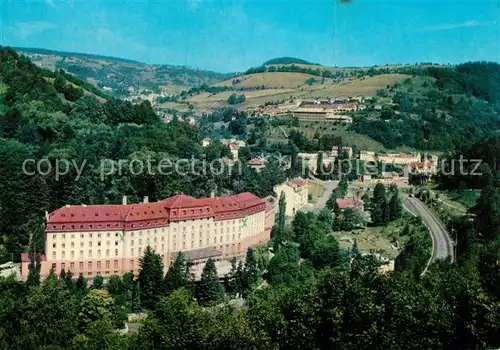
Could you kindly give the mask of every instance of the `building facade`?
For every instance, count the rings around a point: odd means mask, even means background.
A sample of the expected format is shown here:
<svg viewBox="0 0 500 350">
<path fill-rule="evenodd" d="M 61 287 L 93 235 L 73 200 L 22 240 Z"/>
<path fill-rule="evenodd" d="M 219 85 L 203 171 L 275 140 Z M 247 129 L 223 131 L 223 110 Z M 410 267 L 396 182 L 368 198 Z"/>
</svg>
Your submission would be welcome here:
<svg viewBox="0 0 500 350">
<path fill-rule="evenodd" d="M 274 218 L 274 210 L 267 202 L 250 193 L 244 193 L 228 197 L 198 199 L 184 195 L 178 195 L 158 202 L 133 204 L 111 205 L 65 206 L 47 215 L 45 237 L 45 254 L 42 258 L 41 277 L 47 276 L 52 266 L 57 273 L 63 269 L 77 275 L 81 273 L 88 278 L 121 274 L 128 272 L 139 273 L 139 260 L 148 246 L 162 256 L 164 265 L 167 269 L 173 257 L 181 251 L 195 260 L 207 259 L 206 253 L 221 259 L 244 255 L 248 247 L 269 241 Z M 29 255 L 25 253 L 22 257 L 21 274 L 24 279 L 28 276 Z"/>
<path fill-rule="evenodd" d="M 381 154 L 377 154 L 377 161 L 383 163 L 390 164 L 407 165 L 412 163 L 416 163 L 421 161 L 421 157 L 420 153 L 411 154 L 405 153 L 379 153 Z"/>
<path fill-rule="evenodd" d="M 291 217 L 295 215 L 298 211 L 304 208 L 308 203 L 308 181 L 299 177 L 295 179 L 285 182 L 279 185 L 275 186 L 274 191 L 279 199 L 283 192 L 285 196 L 286 205 L 285 214 L 287 217 Z"/>
</svg>

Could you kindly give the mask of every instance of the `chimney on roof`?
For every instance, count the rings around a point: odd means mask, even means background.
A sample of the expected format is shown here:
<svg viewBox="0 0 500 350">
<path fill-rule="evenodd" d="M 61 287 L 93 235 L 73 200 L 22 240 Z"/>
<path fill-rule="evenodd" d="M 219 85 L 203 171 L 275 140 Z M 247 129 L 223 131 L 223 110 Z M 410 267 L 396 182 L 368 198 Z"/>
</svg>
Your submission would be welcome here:
<svg viewBox="0 0 500 350">
<path fill-rule="evenodd" d="M 212 190 L 210 194 L 210 198 L 215 198 L 215 191 Z"/>
<path fill-rule="evenodd" d="M 143 202 L 144 204 L 149 203 L 149 197 L 148 196 L 144 196 L 143 198 Z"/>
<path fill-rule="evenodd" d="M 65 207 L 68 208 L 71 206 L 68 204 L 66 204 Z"/>
<path fill-rule="evenodd" d="M 122 199 L 122 205 L 127 205 L 127 196 L 123 196 Z"/>
<path fill-rule="evenodd" d="M 49 215 L 47 211 L 45 211 L 45 216 L 47 223 L 49 220 Z"/>
</svg>

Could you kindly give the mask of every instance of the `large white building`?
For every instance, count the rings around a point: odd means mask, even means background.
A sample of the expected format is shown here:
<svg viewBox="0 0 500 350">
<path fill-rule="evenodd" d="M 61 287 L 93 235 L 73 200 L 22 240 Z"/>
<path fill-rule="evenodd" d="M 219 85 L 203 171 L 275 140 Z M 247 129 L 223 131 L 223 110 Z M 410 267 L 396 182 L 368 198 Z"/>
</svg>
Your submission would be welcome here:
<svg viewBox="0 0 500 350">
<path fill-rule="evenodd" d="M 274 191 L 279 199 L 283 192 L 285 196 L 286 206 L 285 212 L 287 217 L 291 217 L 295 215 L 298 211 L 304 208 L 308 203 L 308 181 L 299 177 L 295 179 L 285 182 L 274 187 Z"/>
<path fill-rule="evenodd" d="M 89 205 L 65 206 L 47 215 L 45 238 L 45 254 L 42 258 L 41 276 L 47 276 L 52 266 L 58 272 L 63 269 L 74 274 L 82 273 L 87 277 L 116 275 L 130 271 L 137 275 L 139 268 L 139 260 L 148 245 L 163 258 L 164 267 L 168 268 L 173 257 L 182 250 L 192 262 L 204 261 L 209 257 L 223 259 L 244 255 L 248 247 L 268 241 L 274 221 L 274 210 L 270 204 L 250 193 L 244 193 L 228 197 L 210 198 L 199 199 L 184 195 L 179 195 L 157 202 L 151 203 L 127 204 L 125 200 L 122 205 Z M 21 274 L 23 278 L 27 278 L 29 258 L 25 252 L 22 256 Z"/>
</svg>

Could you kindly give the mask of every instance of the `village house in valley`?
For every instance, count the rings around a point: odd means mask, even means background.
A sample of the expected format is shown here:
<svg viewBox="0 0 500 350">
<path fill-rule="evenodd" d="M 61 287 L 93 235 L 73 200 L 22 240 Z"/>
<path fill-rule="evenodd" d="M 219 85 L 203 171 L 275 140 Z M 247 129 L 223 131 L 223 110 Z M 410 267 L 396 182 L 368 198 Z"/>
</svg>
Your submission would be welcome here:
<svg viewBox="0 0 500 350">
<path fill-rule="evenodd" d="M 308 203 L 308 181 L 299 177 L 292 180 L 287 181 L 281 184 L 274 187 L 274 191 L 279 199 L 283 192 L 285 196 L 286 208 L 285 212 L 287 217 L 291 217 L 295 215 L 298 211 L 304 208 Z"/>
</svg>

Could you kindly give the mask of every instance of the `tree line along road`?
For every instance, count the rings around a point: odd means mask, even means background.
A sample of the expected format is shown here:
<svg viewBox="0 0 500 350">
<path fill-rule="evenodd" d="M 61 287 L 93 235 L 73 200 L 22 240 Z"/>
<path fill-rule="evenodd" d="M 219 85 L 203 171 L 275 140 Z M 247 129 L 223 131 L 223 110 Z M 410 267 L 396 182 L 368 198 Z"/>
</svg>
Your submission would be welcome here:
<svg viewBox="0 0 500 350">
<path fill-rule="evenodd" d="M 454 258 L 452 241 L 446 228 L 440 219 L 438 219 L 418 198 L 404 197 L 403 202 L 406 209 L 413 214 L 422 218 L 423 221 L 429 229 L 432 236 L 433 242 L 432 262 L 441 259 L 445 259 L 449 257 L 453 263 Z"/>
</svg>

